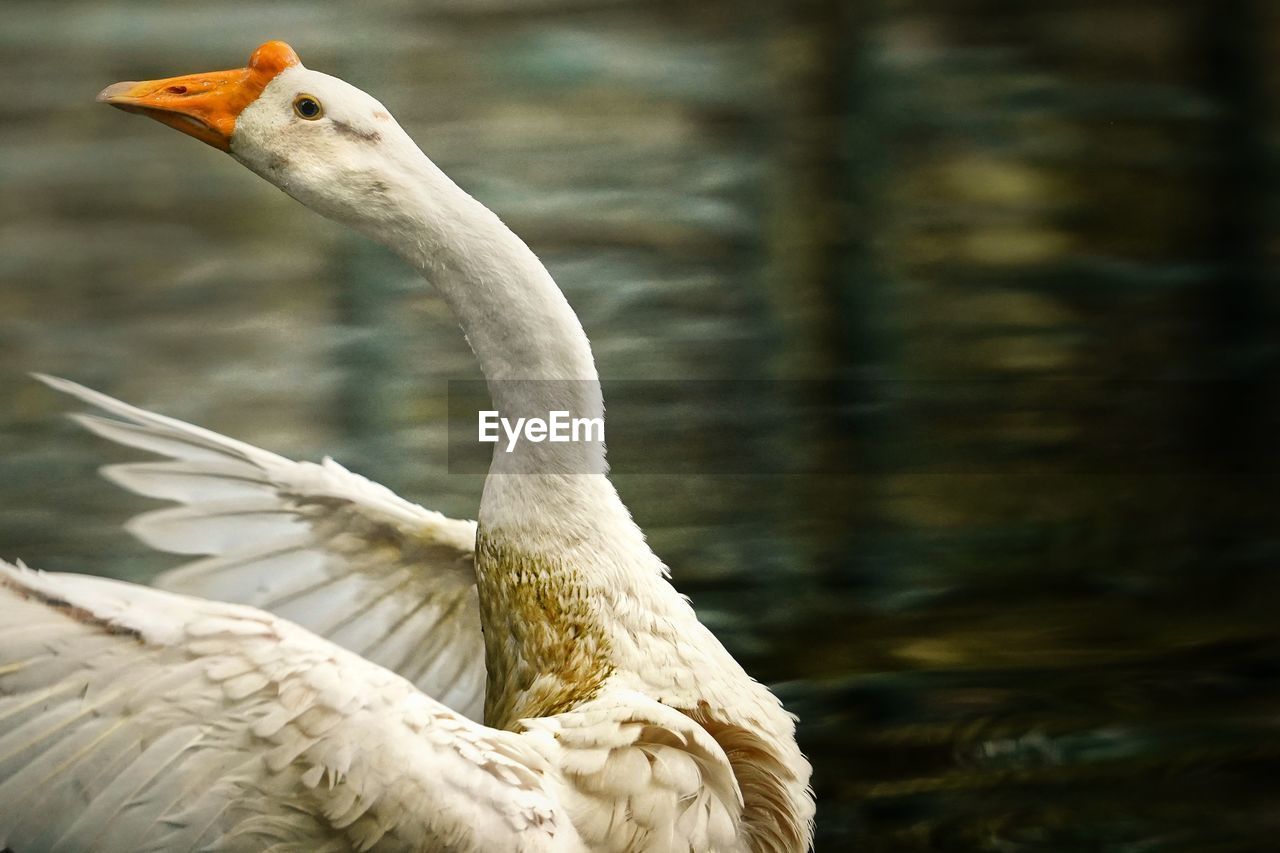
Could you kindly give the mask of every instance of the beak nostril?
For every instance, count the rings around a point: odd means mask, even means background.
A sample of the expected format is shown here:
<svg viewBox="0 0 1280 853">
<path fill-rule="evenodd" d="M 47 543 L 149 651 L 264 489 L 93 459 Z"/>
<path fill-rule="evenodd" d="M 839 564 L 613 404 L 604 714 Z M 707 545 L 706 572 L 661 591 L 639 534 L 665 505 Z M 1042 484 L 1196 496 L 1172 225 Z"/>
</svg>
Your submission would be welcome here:
<svg viewBox="0 0 1280 853">
<path fill-rule="evenodd" d="M 169 93 L 177 95 L 186 94 L 188 90 L 186 86 L 174 85 L 175 86 L 170 86 L 165 90 Z"/>
</svg>

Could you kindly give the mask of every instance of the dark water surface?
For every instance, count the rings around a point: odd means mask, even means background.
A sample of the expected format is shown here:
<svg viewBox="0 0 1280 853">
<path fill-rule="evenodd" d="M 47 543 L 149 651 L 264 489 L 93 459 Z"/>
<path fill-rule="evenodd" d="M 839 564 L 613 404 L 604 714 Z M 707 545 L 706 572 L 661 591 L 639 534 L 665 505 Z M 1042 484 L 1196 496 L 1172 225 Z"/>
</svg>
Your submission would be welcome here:
<svg viewBox="0 0 1280 853">
<path fill-rule="evenodd" d="M 1280 20 L 1265 2 L 1045 3 L 921 0 L 669 3 L 622 0 L 464 0 L 295 3 L 4 2 L 0 26 L 0 557 L 142 581 L 175 562 L 128 539 L 120 522 L 152 505 L 96 478 L 97 465 L 137 457 L 88 437 L 60 416 L 68 404 L 24 377 L 31 369 L 62 375 L 296 458 L 331 456 L 414 500 L 452 515 L 474 517 L 482 478 L 448 470 L 448 382 L 480 375 L 445 306 L 392 256 L 302 208 L 225 156 L 154 124 L 92 103 L 103 84 L 239 65 L 263 39 L 286 38 L 308 63 L 375 93 L 447 172 L 506 219 L 542 256 L 584 321 L 605 378 L 620 491 L 700 613 L 751 671 L 786 697 L 816 768 L 821 850 L 1264 851 L 1280 831 L 1280 633 L 1278 629 L 1276 161 Z M 653 404 L 636 388 L 751 379 L 754 393 Z"/>
</svg>

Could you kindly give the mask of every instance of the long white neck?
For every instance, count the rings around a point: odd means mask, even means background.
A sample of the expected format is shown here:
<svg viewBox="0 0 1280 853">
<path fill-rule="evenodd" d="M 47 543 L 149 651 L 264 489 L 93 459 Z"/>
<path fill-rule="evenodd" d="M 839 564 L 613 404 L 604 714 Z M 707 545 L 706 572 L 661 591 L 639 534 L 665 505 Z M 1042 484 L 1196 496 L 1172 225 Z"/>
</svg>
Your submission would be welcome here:
<svg viewBox="0 0 1280 853">
<path fill-rule="evenodd" d="M 605 474 L 605 447 L 599 442 L 519 442 L 510 454 L 498 444 L 481 501 L 476 565 L 486 637 L 490 685 L 485 717 L 502 726 L 519 717 L 550 713 L 579 701 L 616 668 L 610 633 L 622 627 L 618 614 L 600 612 L 621 597 L 635 605 L 660 607 L 673 593 L 661 577 L 663 571 Z M 567 411 L 576 417 L 603 418 L 603 404 L 595 365 L 581 324 L 548 272 L 530 249 L 489 210 L 459 188 L 414 147 L 395 159 L 402 173 L 383 183 L 392 189 L 354 225 L 390 247 L 419 269 L 452 308 L 484 371 L 494 405 L 504 417 L 547 416 L 550 411 Z M 552 688 L 529 690 L 528 679 L 551 674 Z"/>
<path fill-rule="evenodd" d="M 595 365 L 583 327 L 553 279 L 532 251 L 488 209 L 460 189 L 417 149 L 397 160 L 404 173 L 368 233 L 388 245 L 420 271 L 451 307 L 480 363 L 494 403 L 504 415 L 534 413 L 544 417 L 553 409 L 567 409 L 582 417 L 603 417 L 603 404 Z M 515 451 L 495 453 L 493 473 L 604 473 L 604 446 L 597 442 L 553 443 L 518 442 Z"/>
</svg>

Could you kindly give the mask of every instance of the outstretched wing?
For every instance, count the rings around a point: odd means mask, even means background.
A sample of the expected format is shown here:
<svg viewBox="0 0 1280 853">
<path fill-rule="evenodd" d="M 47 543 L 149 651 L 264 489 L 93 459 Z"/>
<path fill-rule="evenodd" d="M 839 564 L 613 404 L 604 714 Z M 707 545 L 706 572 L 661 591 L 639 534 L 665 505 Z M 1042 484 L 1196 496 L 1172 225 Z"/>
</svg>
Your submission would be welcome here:
<svg viewBox="0 0 1280 853">
<path fill-rule="evenodd" d="M 210 556 L 161 575 L 154 584 L 174 592 L 251 605 L 275 613 L 409 679 L 427 694 L 477 721 L 482 715 L 485 669 L 473 564 L 475 522 L 451 519 L 412 503 L 327 459 L 321 464 L 297 462 L 183 422 L 139 409 L 67 380 L 38 375 L 44 383 L 114 416 L 74 415 L 77 421 L 99 436 L 166 457 L 170 460 L 104 467 L 103 475 L 134 493 L 184 504 L 134 517 L 126 526 L 140 540 L 162 551 Z"/>
<path fill-rule="evenodd" d="M 244 606 L 206 601 L 101 578 L 43 573 L 0 563 L 0 847 L 16 851 L 132 851 L 578 850 L 581 844 L 547 783 L 544 759 L 530 744 L 531 736 L 484 728 L 418 692 L 408 681 L 270 614 Z"/>
</svg>

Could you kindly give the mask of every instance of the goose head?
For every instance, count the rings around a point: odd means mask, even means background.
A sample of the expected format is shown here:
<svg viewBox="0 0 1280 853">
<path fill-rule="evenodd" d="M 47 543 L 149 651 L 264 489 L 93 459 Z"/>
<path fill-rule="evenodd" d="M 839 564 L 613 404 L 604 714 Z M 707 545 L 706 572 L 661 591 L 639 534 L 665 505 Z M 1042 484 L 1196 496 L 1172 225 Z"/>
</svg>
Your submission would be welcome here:
<svg viewBox="0 0 1280 853">
<path fill-rule="evenodd" d="M 236 159 L 313 210 L 366 231 L 380 221 L 378 200 L 407 183 L 400 167 L 426 159 L 380 101 L 342 80 L 304 67 L 294 50 L 283 41 L 270 41 L 256 48 L 245 67 L 148 81 L 115 83 L 99 93 L 98 100 L 127 111 L 140 113 L 232 155 Z M 385 213 L 397 206 L 388 199 Z"/>
</svg>

